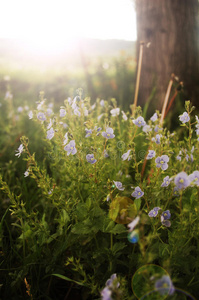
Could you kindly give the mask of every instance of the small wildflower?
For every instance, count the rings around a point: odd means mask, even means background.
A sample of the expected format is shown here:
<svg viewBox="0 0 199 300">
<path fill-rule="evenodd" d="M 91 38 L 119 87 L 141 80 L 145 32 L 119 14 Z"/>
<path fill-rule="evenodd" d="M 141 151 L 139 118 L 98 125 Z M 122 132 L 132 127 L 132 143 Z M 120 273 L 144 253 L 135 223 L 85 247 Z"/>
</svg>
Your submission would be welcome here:
<svg viewBox="0 0 199 300">
<path fill-rule="evenodd" d="M 94 154 L 87 154 L 86 156 L 87 162 L 91 163 L 92 164 L 93 164 L 98 161 L 94 158 Z"/>
<path fill-rule="evenodd" d="M 60 117 L 65 117 L 66 115 L 66 110 L 62 108 L 60 110 Z"/>
<path fill-rule="evenodd" d="M 182 151 L 180 150 L 178 155 L 176 157 L 177 160 L 181 161 L 182 157 L 181 159 Z"/>
<path fill-rule="evenodd" d="M 140 220 L 140 218 L 138 215 L 132 222 L 127 225 L 128 229 L 129 227 L 129 232 L 133 231 L 135 227 L 136 227 Z"/>
<path fill-rule="evenodd" d="M 178 189 L 179 190 L 185 189 L 185 188 L 189 186 L 190 183 L 188 175 L 184 172 L 182 172 L 178 173 L 175 177 L 174 182 L 176 186 Z"/>
<path fill-rule="evenodd" d="M 155 158 L 156 152 L 153 150 L 149 150 L 149 152 L 146 158 L 148 160 L 153 158 L 154 156 Z"/>
<path fill-rule="evenodd" d="M 53 191 L 53 189 L 51 189 L 48 191 L 48 195 L 51 195 Z"/>
<path fill-rule="evenodd" d="M 109 155 L 106 149 L 105 149 L 103 153 L 104 157 L 107 158 L 109 157 Z"/>
<path fill-rule="evenodd" d="M 105 114 L 103 113 L 101 114 L 97 117 L 98 121 L 98 123 L 103 116 Z"/>
<path fill-rule="evenodd" d="M 52 108 L 47 108 L 46 113 L 49 117 L 50 116 L 54 113 L 53 112 Z"/>
<path fill-rule="evenodd" d="M 150 125 L 145 125 L 145 127 L 144 125 L 142 129 L 143 131 L 143 132 L 147 133 L 146 134 L 150 132 L 151 130 L 152 132 L 152 129 Z"/>
<path fill-rule="evenodd" d="M 163 184 L 162 182 L 161 187 L 166 187 L 170 184 L 170 180 L 169 176 L 166 176 L 163 180 Z"/>
<path fill-rule="evenodd" d="M 102 132 L 102 136 L 105 138 L 110 139 L 114 138 L 116 136 L 112 133 L 114 132 L 112 128 L 108 127 L 106 130 L 106 132 Z"/>
<path fill-rule="evenodd" d="M 113 181 L 115 185 L 118 190 L 122 191 L 126 188 L 123 187 L 121 182 L 117 181 Z"/>
<path fill-rule="evenodd" d="M 23 107 L 19 106 L 17 109 L 17 110 L 19 113 L 23 112 Z"/>
<path fill-rule="evenodd" d="M 37 115 L 37 118 L 41 121 L 45 121 L 46 119 L 45 114 L 41 112 L 40 111 Z"/>
<path fill-rule="evenodd" d="M 162 208 L 158 207 L 154 207 L 148 214 L 149 217 L 156 217 L 158 213 L 158 211 Z"/>
<path fill-rule="evenodd" d="M 155 122 L 158 118 L 157 113 L 154 113 L 152 117 L 149 119 L 153 122 Z"/>
<path fill-rule="evenodd" d="M 66 145 L 68 141 L 68 131 L 64 136 L 64 140 L 63 145 Z"/>
<path fill-rule="evenodd" d="M 122 113 L 122 119 L 123 117 L 124 121 L 127 121 L 128 120 L 127 115 L 123 112 L 125 111 L 121 111 Z"/>
<path fill-rule="evenodd" d="M 189 175 L 190 186 L 191 185 L 192 186 L 196 185 L 199 186 L 199 171 L 194 171 L 193 173 Z"/>
<path fill-rule="evenodd" d="M 21 145 L 17 148 L 19 149 L 14 151 L 18 152 L 17 151 L 19 152 L 14 155 L 19 157 L 18 158 L 20 157 L 24 149 L 23 146 L 23 144 L 19 144 Z"/>
<path fill-rule="evenodd" d="M 74 110 L 74 114 L 78 116 L 81 116 L 81 114 L 78 107 L 77 106 Z"/>
<path fill-rule="evenodd" d="M 141 187 L 137 186 L 134 191 L 131 195 L 131 196 L 136 198 L 137 199 L 143 196 L 144 194 L 144 192 L 139 188 Z"/>
<path fill-rule="evenodd" d="M 105 103 L 103 99 L 100 101 L 100 104 L 103 108 L 105 104 Z"/>
<path fill-rule="evenodd" d="M 153 140 L 156 144 L 160 144 L 161 143 L 160 140 L 162 136 L 161 134 L 157 134 L 156 136 L 152 138 L 152 142 Z"/>
<path fill-rule="evenodd" d="M 160 294 L 161 295 L 172 295 L 174 293 L 175 289 L 171 280 L 169 276 L 167 275 L 163 275 L 162 278 L 158 279 L 155 283 L 155 288 Z"/>
<path fill-rule="evenodd" d="M 29 111 L 28 115 L 29 119 L 32 119 L 33 117 L 33 112 L 31 111 Z"/>
<path fill-rule="evenodd" d="M 173 192 L 173 196 L 178 197 L 179 195 L 179 191 L 178 187 L 174 187 Z"/>
<path fill-rule="evenodd" d="M 111 198 L 109 194 L 108 193 L 106 200 L 107 201 L 109 201 Z"/>
<path fill-rule="evenodd" d="M 92 132 L 92 130 L 90 129 L 85 129 L 86 133 L 85 138 L 86 136 L 86 138 L 91 136 Z"/>
<path fill-rule="evenodd" d="M 65 151 L 67 151 L 67 155 L 73 154 L 71 155 L 73 155 L 77 153 L 77 150 L 75 146 L 75 140 L 72 140 L 68 143 L 70 144 L 67 144 L 64 148 Z"/>
<path fill-rule="evenodd" d="M 161 217 L 161 221 L 162 225 L 167 226 L 165 227 L 170 227 L 171 226 L 171 222 L 167 219 L 170 219 L 171 215 L 169 210 L 165 210 L 167 211 L 162 212 Z"/>
<path fill-rule="evenodd" d="M 118 116 L 120 112 L 120 108 L 115 108 L 110 111 L 110 112 L 113 117 Z"/>
<path fill-rule="evenodd" d="M 47 137 L 46 138 L 50 140 L 54 137 L 54 133 L 55 133 L 53 128 L 51 128 L 51 129 L 47 131 Z"/>
<path fill-rule="evenodd" d="M 184 112 L 183 114 L 179 116 L 180 121 L 183 123 L 189 122 L 190 118 L 187 112 Z"/>
<path fill-rule="evenodd" d="M 133 120 L 133 123 L 139 127 L 147 125 L 146 124 L 146 123 L 143 117 L 141 116 L 140 115 L 137 119 Z"/>
<path fill-rule="evenodd" d="M 27 169 L 24 173 L 24 177 L 28 177 L 29 175 L 29 169 Z"/>
<path fill-rule="evenodd" d="M 50 129 L 51 128 L 53 124 L 51 118 L 50 121 L 47 127 L 47 129 Z"/>
<path fill-rule="evenodd" d="M 156 167 L 160 168 L 160 166 L 162 170 L 166 170 L 168 167 L 168 166 L 167 162 L 169 161 L 169 157 L 166 155 L 162 155 L 161 157 L 157 157 L 155 161 L 156 163 Z"/>
<path fill-rule="evenodd" d="M 130 148 L 126 153 L 123 154 L 121 158 L 122 158 L 123 161 L 127 160 L 129 157 L 131 150 Z"/>
</svg>

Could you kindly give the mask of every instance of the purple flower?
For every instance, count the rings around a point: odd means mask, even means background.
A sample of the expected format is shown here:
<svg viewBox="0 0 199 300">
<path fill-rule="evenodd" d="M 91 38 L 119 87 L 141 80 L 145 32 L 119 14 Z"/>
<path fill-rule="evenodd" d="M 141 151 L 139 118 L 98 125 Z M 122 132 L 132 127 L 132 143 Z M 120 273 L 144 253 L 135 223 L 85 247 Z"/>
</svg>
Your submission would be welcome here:
<svg viewBox="0 0 199 300">
<path fill-rule="evenodd" d="M 182 151 L 180 149 L 179 153 L 176 158 L 177 160 L 181 161 L 182 157 L 181 159 Z"/>
<path fill-rule="evenodd" d="M 123 161 L 127 160 L 129 157 L 131 150 L 132 149 L 129 150 L 125 153 L 123 154 L 121 158 L 122 158 Z"/>
<path fill-rule="evenodd" d="M 183 114 L 179 116 L 180 121 L 183 123 L 185 123 L 189 121 L 190 119 L 190 118 L 187 112 L 184 112 Z"/>
<path fill-rule="evenodd" d="M 106 127 L 106 132 L 102 132 L 102 136 L 108 139 L 111 139 L 115 137 L 116 136 L 112 133 L 114 132 L 112 128 L 108 127 L 107 129 Z"/>
<path fill-rule="evenodd" d="M 173 196 L 178 197 L 179 195 L 179 191 L 178 187 L 174 187 L 173 192 Z"/>
<path fill-rule="evenodd" d="M 168 166 L 167 162 L 169 161 L 169 157 L 166 155 L 162 155 L 161 157 L 157 157 L 155 161 L 156 163 L 156 167 L 160 168 L 160 166 L 162 170 L 166 170 L 168 167 Z"/>
<path fill-rule="evenodd" d="M 175 177 L 174 182 L 176 186 L 178 189 L 179 190 L 185 189 L 185 188 L 189 186 L 190 183 L 188 175 L 184 172 L 182 172 L 178 173 Z"/>
<path fill-rule="evenodd" d="M 140 115 L 137 119 L 133 120 L 133 123 L 139 127 L 147 125 L 146 124 L 146 123 L 143 117 L 141 116 Z"/>
<path fill-rule="evenodd" d="M 132 222 L 127 225 L 129 228 L 129 232 L 133 231 L 136 226 L 139 222 L 140 221 L 140 217 L 138 215 Z"/>
<path fill-rule="evenodd" d="M 54 137 L 54 130 L 52 127 L 51 129 L 47 131 L 47 137 L 46 138 L 50 140 Z"/>
<path fill-rule="evenodd" d="M 85 135 L 86 138 L 91 136 L 92 132 L 92 129 L 85 129 L 86 133 L 86 137 Z"/>
<path fill-rule="evenodd" d="M 104 157 L 107 158 L 109 157 L 109 155 L 106 149 L 105 149 L 103 153 Z"/>
<path fill-rule="evenodd" d="M 148 214 L 149 217 L 156 217 L 157 215 L 159 210 L 161 210 L 161 208 L 159 207 L 154 207 Z"/>
<path fill-rule="evenodd" d="M 67 151 L 67 155 L 73 154 L 71 155 L 73 155 L 77 153 L 77 149 L 75 147 L 75 140 L 72 140 L 68 143 L 70 144 L 67 144 L 64 148 L 65 151 Z"/>
<path fill-rule="evenodd" d="M 112 291 L 107 287 L 105 287 L 101 292 L 101 294 L 102 298 L 100 299 L 105 300 L 112 300 L 111 294 L 112 296 Z"/>
<path fill-rule="evenodd" d="M 162 278 L 161 278 L 155 282 L 155 289 L 162 295 L 166 295 L 164 294 L 171 295 L 174 293 L 175 289 L 171 280 L 169 276 L 167 275 L 163 275 Z"/>
<path fill-rule="evenodd" d="M 170 184 L 170 180 L 169 176 L 166 176 L 163 180 L 163 184 L 162 182 L 161 187 L 166 187 Z"/>
<path fill-rule="evenodd" d="M 137 199 L 143 196 L 144 194 L 144 192 L 139 188 L 141 187 L 137 186 L 134 191 L 131 195 L 131 196 L 136 198 Z"/>
<path fill-rule="evenodd" d="M 149 119 L 154 122 L 158 119 L 157 113 L 154 113 L 152 117 Z"/>
<path fill-rule="evenodd" d="M 161 221 L 162 225 L 167 226 L 165 227 L 170 227 L 171 226 L 171 222 L 167 219 L 170 219 L 171 215 L 169 210 L 165 210 L 167 211 L 162 212 L 161 217 Z"/>
<path fill-rule="evenodd" d="M 159 132 L 158 131 L 162 130 L 162 128 L 160 128 L 157 124 L 154 129 L 155 132 Z"/>
<path fill-rule="evenodd" d="M 91 163 L 92 164 L 93 164 L 98 161 L 94 158 L 94 154 L 87 154 L 86 156 L 87 162 Z"/>
<path fill-rule="evenodd" d="M 37 115 L 37 118 L 41 121 L 45 121 L 46 119 L 45 114 L 41 112 L 40 111 Z"/>
<path fill-rule="evenodd" d="M 123 187 L 121 182 L 117 181 L 113 181 L 115 185 L 118 190 L 122 191 L 126 188 Z"/>
<path fill-rule="evenodd" d="M 191 186 L 195 185 L 199 186 L 199 171 L 194 171 L 193 173 L 189 175 L 189 180 L 191 184 L 190 183 Z"/>
<path fill-rule="evenodd" d="M 112 300 L 112 296 L 111 298 L 112 292 L 114 292 L 114 290 L 118 288 L 120 284 L 117 280 L 117 276 L 116 274 L 112 274 L 110 278 L 106 281 L 106 285 L 104 289 L 101 292 L 102 300 Z"/>
<path fill-rule="evenodd" d="M 17 148 L 19 149 L 14 151 L 18 152 L 17 151 L 19 152 L 14 155 L 17 156 L 19 158 L 21 155 L 24 149 L 23 146 L 23 144 L 19 144 L 21 145 Z"/>
<path fill-rule="evenodd" d="M 105 103 L 103 99 L 100 101 L 100 104 L 103 108 L 105 104 Z"/>
<path fill-rule="evenodd" d="M 156 144 L 160 144 L 161 143 L 160 140 L 162 136 L 161 134 L 157 134 L 156 136 L 152 138 L 152 142 L 153 140 Z"/>
<path fill-rule="evenodd" d="M 154 156 L 155 158 L 156 152 L 153 150 L 149 150 L 149 152 L 146 158 L 148 160 L 153 158 Z"/>
<path fill-rule="evenodd" d="M 66 114 L 66 110 L 62 108 L 60 110 L 60 117 L 64 117 Z"/>
</svg>

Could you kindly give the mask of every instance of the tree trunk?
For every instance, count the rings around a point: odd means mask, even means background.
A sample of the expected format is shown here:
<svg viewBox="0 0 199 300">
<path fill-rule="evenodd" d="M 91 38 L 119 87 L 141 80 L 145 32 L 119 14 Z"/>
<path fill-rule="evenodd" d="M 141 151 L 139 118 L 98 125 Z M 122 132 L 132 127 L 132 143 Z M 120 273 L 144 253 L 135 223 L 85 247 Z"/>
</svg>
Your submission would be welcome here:
<svg viewBox="0 0 199 300">
<path fill-rule="evenodd" d="M 186 100 L 191 100 L 191 102 L 199 107 L 199 95 L 198 44 L 198 26 L 197 22 L 198 14 L 198 0 L 136 0 L 137 24 L 137 42 L 143 41 L 147 43 L 151 43 L 149 47 L 144 47 L 138 104 L 143 106 L 149 98 L 155 86 L 156 91 L 152 106 L 157 109 L 161 108 L 172 72 L 184 83 L 184 96 Z"/>
</svg>

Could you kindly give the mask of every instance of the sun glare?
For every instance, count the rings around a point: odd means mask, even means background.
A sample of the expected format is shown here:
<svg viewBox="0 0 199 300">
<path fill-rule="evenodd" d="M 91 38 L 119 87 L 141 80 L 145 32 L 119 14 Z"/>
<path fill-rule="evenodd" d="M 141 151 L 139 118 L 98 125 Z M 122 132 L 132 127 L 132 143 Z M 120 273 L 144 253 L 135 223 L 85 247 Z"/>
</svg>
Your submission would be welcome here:
<svg viewBox="0 0 199 300">
<path fill-rule="evenodd" d="M 27 41 L 29 45 L 35 52 L 54 53 L 58 53 L 64 45 L 70 45 L 71 41 L 81 38 L 112 39 L 136 40 L 135 11 L 131 0 L 56 0 L 6 0 L 1 5 L 0 34 L 0 38 L 19 38 Z"/>
</svg>

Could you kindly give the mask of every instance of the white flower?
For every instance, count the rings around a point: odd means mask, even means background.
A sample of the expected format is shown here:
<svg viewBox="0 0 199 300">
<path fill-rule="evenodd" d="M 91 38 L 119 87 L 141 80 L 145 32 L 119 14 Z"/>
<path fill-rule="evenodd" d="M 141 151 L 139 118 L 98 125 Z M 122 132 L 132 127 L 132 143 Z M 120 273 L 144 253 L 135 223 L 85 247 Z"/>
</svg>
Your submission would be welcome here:
<svg viewBox="0 0 199 300">
<path fill-rule="evenodd" d="M 129 232 L 133 231 L 133 230 L 139 222 L 140 221 L 140 217 L 138 215 L 132 222 L 127 225 L 129 228 Z"/>
<path fill-rule="evenodd" d="M 33 112 L 31 111 L 29 111 L 28 115 L 30 120 L 31 119 L 33 118 Z"/>
<path fill-rule="evenodd" d="M 122 112 L 122 116 L 125 121 L 127 121 L 127 118 L 128 120 L 126 113 L 125 115 L 124 111 L 120 111 Z"/>
<path fill-rule="evenodd" d="M 19 152 L 14 155 L 19 157 L 18 158 L 20 157 L 24 149 L 23 146 L 23 144 L 19 144 L 21 145 L 17 148 L 19 149 L 15 151 L 17 152 L 17 151 Z"/>
<path fill-rule="evenodd" d="M 64 136 L 64 140 L 63 145 L 66 145 L 68 142 L 68 131 Z"/>
<path fill-rule="evenodd" d="M 113 117 L 118 116 L 120 112 L 120 108 L 115 108 L 110 111 L 110 112 Z"/>
<path fill-rule="evenodd" d="M 29 169 L 27 169 L 24 173 L 24 177 L 28 177 L 29 175 Z"/>
<path fill-rule="evenodd" d="M 47 129 L 50 129 L 51 128 L 53 124 L 51 118 L 50 121 L 47 127 Z"/>
</svg>

